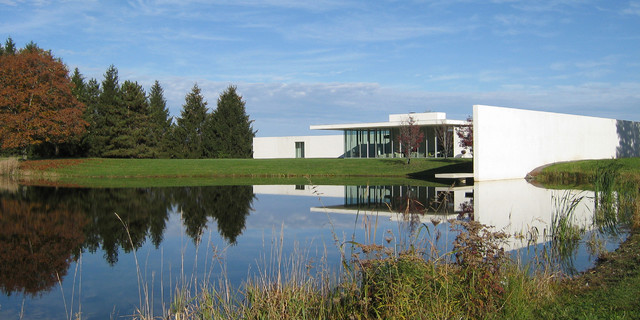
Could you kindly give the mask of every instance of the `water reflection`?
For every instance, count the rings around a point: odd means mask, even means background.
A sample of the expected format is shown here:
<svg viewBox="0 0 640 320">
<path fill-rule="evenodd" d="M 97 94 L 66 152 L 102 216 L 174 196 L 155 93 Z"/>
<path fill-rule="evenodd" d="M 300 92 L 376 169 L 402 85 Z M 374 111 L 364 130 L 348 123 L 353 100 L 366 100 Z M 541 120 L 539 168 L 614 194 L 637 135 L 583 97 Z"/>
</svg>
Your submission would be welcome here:
<svg viewBox="0 0 640 320">
<path fill-rule="evenodd" d="M 104 292 L 110 292 L 110 299 L 103 308 L 109 310 L 121 302 L 112 301 L 119 296 L 130 305 L 138 301 L 135 270 L 131 265 L 130 252 L 146 249 L 150 267 L 149 273 L 172 278 L 171 268 L 197 269 L 198 259 L 207 259 L 205 254 L 198 255 L 196 250 L 208 250 L 212 247 L 226 248 L 225 274 L 236 283 L 246 279 L 248 270 L 269 250 L 264 230 L 283 230 L 284 253 L 294 251 L 294 243 L 302 239 L 314 244 L 302 244 L 310 252 L 317 251 L 319 256 L 309 256 L 310 260 L 339 261 L 340 253 L 322 242 L 339 235 L 342 239 L 363 241 L 359 223 L 365 215 L 390 218 L 380 222 L 377 241 L 384 242 L 393 226 L 403 222 L 409 232 L 419 227 L 428 227 L 434 236 L 445 240 L 441 252 L 446 252 L 455 235 L 449 235 L 449 219 L 473 219 L 511 235 L 512 239 L 506 249 L 515 252 L 541 251 L 557 255 L 559 264 L 567 270 L 582 270 L 592 262 L 583 256 L 595 255 L 599 247 L 611 248 L 618 243 L 607 236 L 622 234 L 618 217 L 624 215 L 617 206 L 598 201 L 592 191 L 550 190 L 533 186 L 522 180 L 495 182 L 483 182 L 461 187 L 389 186 L 235 186 L 103 189 L 81 189 L 14 186 L 0 187 L 0 285 L 4 296 L 21 295 L 35 297 L 51 291 L 61 278 L 68 293 L 70 279 L 63 279 L 82 254 L 85 275 L 83 294 L 93 297 L 101 306 Z M 19 310 L 19 302 L 0 300 L 0 318 L 6 316 L 7 309 Z M 114 214 L 118 213 L 128 228 L 129 234 Z M 182 233 L 187 237 L 189 245 L 182 243 Z M 84 306 L 98 308 L 85 299 Z M 620 195 L 613 195 L 612 199 L 625 199 Z M 131 314 L 131 308 L 121 314 Z"/>
<path fill-rule="evenodd" d="M 145 244 L 148 239 L 157 249 L 162 242 L 170 212 L 176 208 L 180 212 L 187 234 L 195 243 L 199 242 L 210 218 L 216 222 L 220 234 L 231 244 L 235 243 L 237 238 L 242 232 L 254 198 L 251 186 L 219 187 L 156 188 L 136 189 L 78 189 L 35 187 L 22 187 L 0 192 L 0 289 L 7 295 L 18 292 L 34 295 L 40 292 L 49 290 L 59 279 L 64 277 L 71 261 L 76 260 L 80 252 L 103 252 L 104 259 L 112 266 L 118 262 L 119 250 L 129 253 Z M 126 229 L 113 213 L 118 213 L 126 225 Z"/>
<path fill-rule="evenodd" d="M 80 247 L 85 239 L 82 229 L 87 223 L 87 219 L 82 213 L 66 207 L 66 205 L 27 201 L 15 193 L 12 197 L 4 196 L 0 198 L 0 290 L 5 294 L 21 293 L 33 296 L 43 291 L 48 290 L 58 281 L 59 277 L 64 277 L 71 261 L 77 257 Z"/>
</svg>

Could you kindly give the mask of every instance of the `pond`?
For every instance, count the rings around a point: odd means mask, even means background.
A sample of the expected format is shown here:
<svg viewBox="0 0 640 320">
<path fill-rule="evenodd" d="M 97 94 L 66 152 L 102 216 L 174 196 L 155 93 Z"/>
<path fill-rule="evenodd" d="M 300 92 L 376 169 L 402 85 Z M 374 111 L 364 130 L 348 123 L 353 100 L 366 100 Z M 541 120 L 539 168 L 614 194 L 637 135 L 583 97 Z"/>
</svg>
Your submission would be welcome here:
<svg viewBox="0 0 640 320">
<path fill-rule="evenodd" d="M 442 254 L 449 252 L 456 233 L 450 230 L 450 220 L 472 219 L 506 232 L 511 238 L 504 246 L 516 260 L 540 267 L 558 268 L 569 274 L 588 269 L 601 251 L 614 249 L 625 238 L 625 230 L 617 220 L 622 213 L 614 208 L 603 216 L 595 207 L 604 207 L 591 191 L 553 190 L 536 187 L 523 180 L 495 182 L 484 182 L 469 186 L 439 187 L 401 185 L 391 186 L 345 186 L 277 185 L 96 189 L 24 186 L 9 185 L 0 190 L 0 319 L 63 319 L 81 312 L 83 319 L 99 319 L 129 316 L 147 304 L 155 315 L 162 315 L 176 290 L 183 287 L 196 288 L 204 281 L 226 280 L 234 287 L 255 276 L 267 278 L 302 267 L 308 272 L 329 267 L 339 273 L 341 257 L 353 243 L 376 243 L 398 247 L 422 237 Z"/>
</svg>

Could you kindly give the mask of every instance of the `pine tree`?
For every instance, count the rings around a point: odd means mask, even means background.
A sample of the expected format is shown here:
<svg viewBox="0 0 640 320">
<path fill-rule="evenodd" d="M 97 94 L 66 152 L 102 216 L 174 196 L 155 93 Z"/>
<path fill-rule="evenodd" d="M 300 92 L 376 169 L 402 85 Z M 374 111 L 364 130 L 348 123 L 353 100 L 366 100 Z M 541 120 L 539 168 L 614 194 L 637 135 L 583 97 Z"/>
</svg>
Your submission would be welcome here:
<svg viewBox="0 0 640 320">
<path fill-rule="evenodd" d="M 110 120 L 113 124 L 112 131 L 112 137 L 103 156 L 112 157 L 143 158 L 152 157 L 152 153 L 148 145 L 150 126 L 149 121 L 149 109 L 146 96 L 144 90 L 138 83 L 126 80 L 120 89 L 120 103 L 112 111 Z"/>
<path fill-rule="evenodd" d="M 211 132 L 209 144 L 214 147 L 215 156 L 219 158 L 252 158 L 252 144 L 256 131 L 254 131 L 252 126 L 253 120 L 249 120 L 249 115 L 246 114 L 245 103 L 237 93 L 235 86 L 229 86 L 219 97 L 216 110 L 212 113 L 210 121 Z"/>
<path fill-rule="evenodd" d="M 30 53 L 38 52 L 42 50 L 38 46 L 34 41 L 30 41 L 30 42 L 26 44 L 24 48 L 21 50 L 24 52 L 32 52 Z"/>
<path fill-rule="evenodd" d="M 112 64 L 107 70 L 104 76 L 98 101 L 93 116 L 92 129 L 90 141 L 90 155 L 95 156 L 104 156 L 112 148 L 111 141 L 114 136 L 113 130 L 116 125 L 114 121 L 118 112 L 117 110 L 120 106 L 120 88 L 118 80 L 118 71 Z"/>
<path fill-rule="evenodd" d="M 171 127 L 172 120 L 169 115 L 169 111 L 166 105 L 166 100 L 163 94 L 163 90 L 158 81 L 156 80 L 150 91 L 149 97 L 150 119 L 150 146 L 153 150 L 156 157 L 167 154 L 166 153 L 168 146 L 167 141 Z"/>
<path fill-rule="evenodd" d="M 199 87 L 195 84 L 190 93 L 185 96 L 185 103 L 182 107 L 181 114 L 177 120 L 177 124 L 173 131 L 174 144 L 177 148 L 174 151 L 173 156 L 180 158 L 202 158 L 205 156 L 204 151 L 203 137 L 207 118 L 207 103 L 202 95 Z"/>
<path fill-rule="evenodd" d="M 84 103 L 86 103 L 85 94 L 86 85 L 83 77 L 78 68 L 75 68 L 71 78 L 71 83 L 72 81 L 73 86 L 71 90 L 73 95 L 80 101 Z"/>
<path fill-rule="evenodd" d="M 11 37 L 8 37 L 5 42 L 5 45 L 2 51 L 3 51 L 3 55 L 15 55 L 17 52 L 16 46 Z"/>
<path fill-rule="evenodd" d="M 93 142 L 96 136 L 95 132 L 97 127 L 96 123 L 98 118 L 100 90 L 100 85 L 96 79 L 92 78 L 85 84 L 83 101 L 87 107 L 83 116 L 83 119 L 89 123 L 89 126 L 87 132 L 82 141 L 82 149 L 84 150 L 84 154 L 88 156 L 99 156 L 100 154 L 96 152 L 96 148 L 93 146 Z"/>
</svg>

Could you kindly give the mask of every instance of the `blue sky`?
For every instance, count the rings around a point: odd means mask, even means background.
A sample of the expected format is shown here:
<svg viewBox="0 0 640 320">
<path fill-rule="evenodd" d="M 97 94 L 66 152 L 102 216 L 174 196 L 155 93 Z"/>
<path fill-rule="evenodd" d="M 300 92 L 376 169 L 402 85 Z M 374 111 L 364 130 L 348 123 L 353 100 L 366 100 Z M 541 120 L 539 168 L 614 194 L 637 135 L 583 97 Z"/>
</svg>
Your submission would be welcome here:
<svg viewBox="0 0 640 320">
<path fill-rule="evenodd" d="M 321 0 L 142 0 L 120 1 L 62 0 L 0 0 L 0 35 L 2 42 L 10 35 L 20 48 L 32 40 L 64 61 L 72 71 L 77 66 L 85 77 L 101 80 L 106 69 L 112 64 L 118 68 L 120 80 L 136 80 L 148 89 L 155 79 L 163 85 L 171 114 L 178 117 L 185 96 L 196 82 L 201 87 L 210 107 L 214 107 L 221 91 L 231 83 L 239 88 L 259 136 L 321 134 L 307 129 L 309 125 L 320 124 L 386 121 L 389 113 L 436 111 L 446 112 L 449 118 L 463 119 L 472 113 L 472 104 L 482 104 L 640 121 L 640 1 L 538 0 L 417 0 L 413 1 Z"/>
</svg>

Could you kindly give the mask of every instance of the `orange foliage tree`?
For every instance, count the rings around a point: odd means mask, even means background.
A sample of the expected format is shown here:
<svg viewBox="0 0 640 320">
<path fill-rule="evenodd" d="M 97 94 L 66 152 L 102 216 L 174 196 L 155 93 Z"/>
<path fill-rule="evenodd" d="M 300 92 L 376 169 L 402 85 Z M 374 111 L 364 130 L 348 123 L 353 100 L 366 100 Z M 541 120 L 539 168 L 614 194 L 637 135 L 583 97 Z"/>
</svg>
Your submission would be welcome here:
<svg viewBox="0 0 640 320">
<path fill-rule="evenodd" d="M 61 143 L 72 142 L 79 138 L 85 131 L 88 124 L 82 117 L 85 106 L 76 99 L 71 92 L 72 85 L 66 66 L 49 52 L 41 49 L 32 43 L 17 53 L 0 55 L 0 149 L 18 149 L 25 157 L 29 147 L 46 143 L 50 143 L 56 147 Z"/>
</svg>

